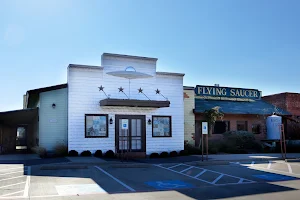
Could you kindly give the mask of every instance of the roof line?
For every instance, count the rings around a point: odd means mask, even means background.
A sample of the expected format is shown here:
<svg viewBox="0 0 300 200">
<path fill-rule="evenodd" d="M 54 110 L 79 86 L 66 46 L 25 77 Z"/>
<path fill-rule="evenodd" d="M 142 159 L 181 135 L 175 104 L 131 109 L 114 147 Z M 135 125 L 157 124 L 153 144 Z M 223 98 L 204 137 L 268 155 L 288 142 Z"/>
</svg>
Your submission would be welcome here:
<svg viewBox="0 0 300 200">
<path fill-rule="evenodd" d="M 86 65 L 74 64 L 69 64 L 68 68 L 76 68 L 91 69 L 99 69 L 103 70 L 105 68 L 101 66 Z"/>
<path fill-rule="evenodd" d="M 38 108 L 25 108 L 27 109 L 23 109 L 13 110 L 0 112 L 0 114 L 4 114 L 14 112 L 23 111 L 27 111 L 38 110 Z"/>
<path fill-rule="evenodd" d="M 124 58 L 139 59 L 148 60 L 152 61 L 156 61 L 158 60 L 157 58 L 145 57 L 140 56 L 136 56 L 121 54 L 107 53 L 103 53 L 102 56 L 108 56 L 117 57 Z"/>
<path fill-rule="evenodd" d="M 38 92 L 37 93 L 49 91 L 60 89 L 67 88 L 68 84 L 67 86 L 67 83 L 63 84 L 62 84 L 51 86 L 40 88 L 29 90 L 28 89 L 27 93 L 34 93 Z"/>
<path fill-rule="evenodd" d="M 185 76 L 185 74 L 184 73 L 180 73 L 166 72 L 156 72 L 156 74 L 161 75 L 165 75 L 178 76 Z"/>
</svg>

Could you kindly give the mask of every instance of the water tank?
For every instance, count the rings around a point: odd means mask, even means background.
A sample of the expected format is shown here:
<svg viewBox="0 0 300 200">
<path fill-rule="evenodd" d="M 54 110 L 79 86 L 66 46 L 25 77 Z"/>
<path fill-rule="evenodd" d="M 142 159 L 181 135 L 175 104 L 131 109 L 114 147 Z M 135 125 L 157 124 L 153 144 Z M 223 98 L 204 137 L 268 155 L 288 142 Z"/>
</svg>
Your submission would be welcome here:
<svg viewBox="0 0 300 200">
<path fill-rule="evenodd" d="M 272 115 L 272 116 L 267 117 L 266 123 L 267 127 L 267 139 L 270 140 L 280 140 L 280 136 L 281 132 L 280 126 L 282 123 L 282 117 L 276 115 Z"/>
</svg>

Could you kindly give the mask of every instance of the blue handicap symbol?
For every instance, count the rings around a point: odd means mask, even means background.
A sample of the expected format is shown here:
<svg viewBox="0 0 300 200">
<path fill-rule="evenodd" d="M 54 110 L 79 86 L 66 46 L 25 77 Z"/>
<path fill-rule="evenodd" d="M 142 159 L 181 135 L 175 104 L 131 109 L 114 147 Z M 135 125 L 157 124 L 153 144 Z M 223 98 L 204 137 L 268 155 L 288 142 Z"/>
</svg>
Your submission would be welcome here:
<svg viewBox="0 0 300 200">
<path fill-rule="evenodd" d="M 297 178 L 283 175 L 275 174 L 263 174 L 259 175 L 252 175 L 255 177 L 269 181 L 284 181 L 293 180 L 297 180 Z"/>
<path fill-rule="evenodd" d="M 194 188 L 195 186 L 191 184 L 187 183 L 177 180 L 173 180 L 169 181 L 161 181 L 145 182 L 145 184 L 146 184 L 153 187 L 157 189 L 163 190 L 174 189 L 179 189 L 190 188 Z"/>
</svg>

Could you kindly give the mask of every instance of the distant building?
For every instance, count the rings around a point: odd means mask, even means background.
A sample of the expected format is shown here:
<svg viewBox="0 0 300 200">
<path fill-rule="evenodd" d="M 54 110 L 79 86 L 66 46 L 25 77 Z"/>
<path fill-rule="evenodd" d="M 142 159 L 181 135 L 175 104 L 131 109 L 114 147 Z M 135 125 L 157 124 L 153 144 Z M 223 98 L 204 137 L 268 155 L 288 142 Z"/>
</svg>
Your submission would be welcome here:
<svg viewBox="0 0 300 200">
<path fill-rule="evenodd" d="M 224 113 L 224 117 L 222 120 L 218 120 L 213 128 L 211 139 L 222 139 L 222 133 L 229 131 L 245 131 L 254 132 L 256 139 L 266 139 L 266 118 L 274 113 L 278 113 L 282 115 L 291 115 L 283 108 L 278 108 L 264 100 L 261 99 L 261 91 L 254 89 L 233 88 L 225 87 L 220 87 L 219 85 L 211 86 L 204 86 L 198 85 L 195 87 L 184 87 L 185 124 L 185 141 L 193 145 L 198 145 L 200 141 L 202 130 L 202 122 L 206 120 L 204 112 L 218 106 L 220 107 L 220 111 Z"/>
<path fill-rule="evenodd" d="M 286 93 L 281 93 L 265 96 L 262 97 L 263 100 L 268 102 L 272 104 L 278 108 L 283 109 L 287 111 L 292 115 L 291 118 L 293 120 L 283 119 L 283 121 L 285 125 L 287 135 L 287 139 L 300 139 L 300 123 L 296 123 L 296 121 L 300 121 L 300 93 L 294 93 L 284 92 Z"/>
</svg>

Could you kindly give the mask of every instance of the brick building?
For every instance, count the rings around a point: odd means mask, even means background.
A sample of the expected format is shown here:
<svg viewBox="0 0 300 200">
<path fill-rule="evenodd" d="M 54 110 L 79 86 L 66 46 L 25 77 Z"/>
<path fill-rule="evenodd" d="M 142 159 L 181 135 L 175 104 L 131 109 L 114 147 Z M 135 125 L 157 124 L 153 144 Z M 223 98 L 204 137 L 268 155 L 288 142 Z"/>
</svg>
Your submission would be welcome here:
<svg viewBox="0 0 300 200">
<path fill-rule="evenodd" d="M 185 142 L 194 145 L 198 146 L 202 132 L 202 122 L 207 121 L 205 117 L 205 111 L 209 110 L 217 106 L 220 107 L 220 110 L 224 115 L 223 119 L 216 122 L 214 127 L 213 127 L 211 139 L 222 139 L 222 133 L 229 131 L 244 131 L 253 132 L 258 140 L 266 139 L 266 118 L 274 112 L 280 113 L 284 116 L 291 115 L 283 108 L 277 107 L 261 99 L 261 91 L 253 89 L 231 88 L 217 86 L 207 86 L 185 87 L 184 88 L 185 137 Z"/>
<path fill-rule="evenodd" d="M 292 93 L 284 92 L 286 93 L 282 93 L 270 95 L 262 97 L 263 100 L 268 102 L 272 104 L 278 108 L 283 109 L 287 111 L 292 115 L 290 119 L 292 120 L 289 120 L 286 118 L 283 119 L 283 123 L 285 124 L 286 133 L 288 139 L 300 139 L 300 123 L 296 122 L 300 120 L 300 94 L 298 93 Z"/>
</svg>

